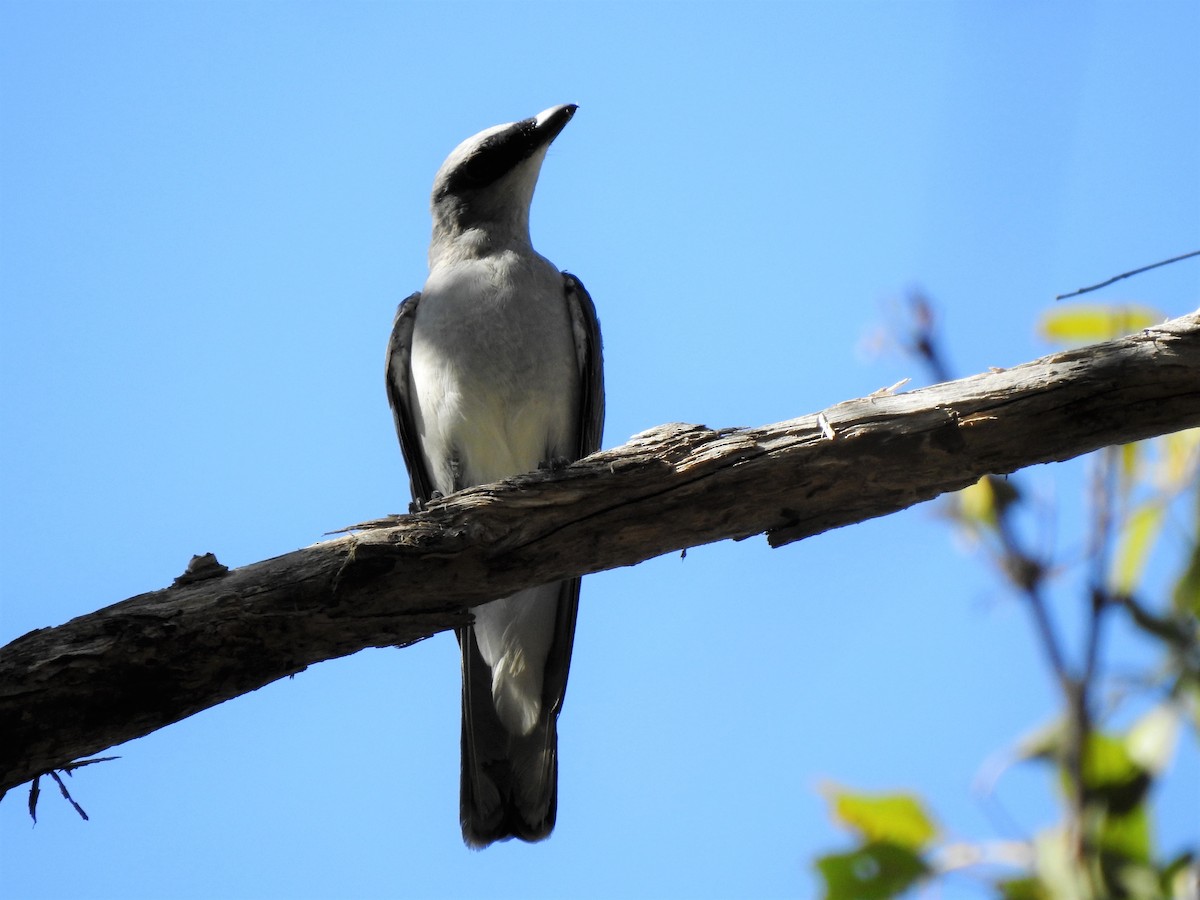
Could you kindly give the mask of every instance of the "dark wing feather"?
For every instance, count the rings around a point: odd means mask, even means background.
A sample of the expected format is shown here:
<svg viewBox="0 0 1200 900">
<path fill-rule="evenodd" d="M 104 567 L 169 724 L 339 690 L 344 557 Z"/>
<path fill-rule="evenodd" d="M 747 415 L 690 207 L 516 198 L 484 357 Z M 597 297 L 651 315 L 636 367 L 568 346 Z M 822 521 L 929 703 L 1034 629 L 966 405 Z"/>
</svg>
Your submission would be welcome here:
<svg viewBox="0 0 1200 900">
<path fill-rule="evenodd" d="M 577 352 L 581 361 L 581 400 L 578 450 L 579 458 L 598 451 L 601 443 L 605 414 L 605 405 L 601 332 L 594 304 L 584 285 L 574 276 L 564 271 L 564 287 L 576 334 Z"/>
<path fill-rule="evenodd" d="M 602 347 L 600 328 L 593 301 L 581 282 L 574 275 L 564 272 L 564 288 L 574 331 L 581 375 L 580 389 L 581 393 L 578 429 L 577 457 L 581 458 L 597 451 L 601 443 L 605 413 Z M 555 637 L 548 657 L 543 686 L 543 695 L 546 708 L 557 715 L 562 706 L 572 652 L 580 589 L 580 578 L 573 578 L 562 581 Z"/>
<path fill-rule="evenodd" d="M 385 376 L 388 400 L 391 407 L 402 452 L 409 473 L 411 493 L 414 501 L 423 503 L 429 500 L 433 492 L 432 481 L 426 467 L 415 425 L 412 409 L 411 377 L 410 360 L 414 322 L 421 294 L 416 292 L 404 300 L 397 309 L 388 345 Z"/>
</svg>

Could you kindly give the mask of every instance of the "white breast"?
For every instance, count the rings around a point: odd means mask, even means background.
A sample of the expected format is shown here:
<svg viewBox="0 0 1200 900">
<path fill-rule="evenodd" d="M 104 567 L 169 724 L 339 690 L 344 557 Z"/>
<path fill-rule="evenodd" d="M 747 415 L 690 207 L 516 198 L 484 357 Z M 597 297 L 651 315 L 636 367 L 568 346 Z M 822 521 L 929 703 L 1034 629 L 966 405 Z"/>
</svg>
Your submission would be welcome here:
<svg viewBox="0 0 1200 900">
<path fill-rule="evenodd" d="M 547 459 L 572 455 L 577 427 L 580 374 L 561 273 L 537 254 L 503 253 L 493 257 L 463 261 L 435 269 L 424 287 L 414 327 L 411 362 L 415 422 L 434 486 L 444 493 L 535 469 Z M 457 482 L 451 460 L 459 462 Z"/>
</svg>

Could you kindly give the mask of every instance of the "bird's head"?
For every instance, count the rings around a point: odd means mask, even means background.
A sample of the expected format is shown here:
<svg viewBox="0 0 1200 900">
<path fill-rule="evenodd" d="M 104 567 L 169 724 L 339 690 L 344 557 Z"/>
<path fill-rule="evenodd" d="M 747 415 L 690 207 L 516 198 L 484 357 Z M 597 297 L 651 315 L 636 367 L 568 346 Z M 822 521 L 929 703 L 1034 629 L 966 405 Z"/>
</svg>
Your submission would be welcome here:
<svg viewBox="0 0 1200 900">
<path fill-rule="evenodd" d="M 548 109 L 531 118 L 491 127 L 465 140 L 452 151 L 435 176 L 431 200 L 434 242 L 459 239 L 474 231 L 478 239 L 489 242 L 519 240 L 528 241 L 528 213 L 542 163 L 549 146 L 570 120 L 578 107 L 573 104 L 563 104 Z"/>
</svg>

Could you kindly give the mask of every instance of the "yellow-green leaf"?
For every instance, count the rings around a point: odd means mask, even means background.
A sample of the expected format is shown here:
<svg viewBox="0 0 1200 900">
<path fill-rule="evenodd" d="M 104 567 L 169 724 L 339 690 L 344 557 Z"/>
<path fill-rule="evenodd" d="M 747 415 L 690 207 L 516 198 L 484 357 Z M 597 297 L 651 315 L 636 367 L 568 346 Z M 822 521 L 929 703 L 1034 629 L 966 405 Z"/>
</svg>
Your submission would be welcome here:
<svg viewBox="0 0 1200 900">
<path fill-rule="evenodd" d="M 1162 476 L 1161 480 L 1165 489 L 1174 492 L 1182 490 L 1191 484 L 1200 465 L 1200 428 L 1194 428 L 1164 436 L 1161 440 L 1163 448 Z"/>
<path fill-rule="evenodd" d="M 1130 442 L 1117 448 L 1120 462 L 1119 469 L 1119 486 L 1121 503 L 1124 504 L 1135 486 L 1137 478 L 1141 444 L 1137 442 Z"/>
<path fill-rule="evenodd" d="M 993 494 L 985 476 L 975 483 L 959 491 L 957 497 L 959 512 L 960 516 L 968 523 L 989 529 L 994 529 L 997 523 L 997 518 Z"/>
<path fill-rule="evenodd" d="M 1042 315 L 1038 325 L 1039 334 L 1047 341 L 1072 345 L 1107 340 L 1137 331 L 1163 321 L 1166 317 L 1158 311 L 1148 307 L 1133 305 L 1074 304 L 1069 306 L 1056 306 Z"/>
<path fill-rule="evenodd" d="M 888 842 L 916 850 L 925 846 L 937 833 L 936 826 L 917 797 L 906 794 L 866 794 L 835 791 L 829 797 L 833 813 L 839 821 L 860 833 L 867 841 Z"/>
<path fill-rule="evenodd" d="M 1089 737 L 1084 749 L 1082 764 L 1082 774 L 1084 786 L 1094 791 L 1109 789 L 1126 785 L 1141 775 L 1139 766 L 1131 757 L 1123 740 L 1113 736 L 1094 732 Z"/>
<path fill-rule="evenodd" d="M 1172 591 L 1172 606 L 1176 612 L 1200 617 L 1200 488 L 1196 492 L 1196 514 L 1194 532 L 1197 536 L 1196 541 L 1192 548 L 1190 556 Z"/>
<path fill-rule="evenodd" d="M 1122 526 L 1117 549 L 1113 560 L 1110 583 L 1114 591 L 1119 595 L 1129 596 L 1134 594 L 1147 559 L 1161 530 L 1165 515 L 1165 509 L 1161 503 L 1150 501 L 1137 507 Z"/>
<path fill-rule="evenodd" d="M 960 516 L 968 524 L 982 526 L 993 531 L 1009 507 L 1020 499 L 1019 491 L 1015 484 L 1003 477 L 987 475 L 975 483 L 959 491 L 957 495 Z"/>
</svg>

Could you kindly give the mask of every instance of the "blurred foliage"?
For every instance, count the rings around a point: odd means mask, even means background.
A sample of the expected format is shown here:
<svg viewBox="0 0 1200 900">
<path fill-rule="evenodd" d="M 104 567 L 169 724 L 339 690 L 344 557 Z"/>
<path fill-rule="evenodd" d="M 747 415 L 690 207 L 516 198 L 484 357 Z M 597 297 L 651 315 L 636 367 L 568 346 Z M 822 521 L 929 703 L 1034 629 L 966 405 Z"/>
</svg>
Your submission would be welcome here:
<svg viewBox="0 0 1200 900">
<path fill-rule="evenodd" d="M 917 795 L 869 795 L 842 789 L 825 789 L 833 819 L 854 834 L 856 843 L 845 852 L 821 856 L 816 862 L 828 900 L 872 900 L 900 896 L 958 871 L 971 871 L 996 897 L 1012 900 L 1200 899 L 1200 847 L 1165 858 L 1151 828 L 1154 787 L 1173 760 L 1181 728 L 1200 730 L 1200 428 L 1092 453 L 1086 535 L 1062 543 L 1079 548 L 1069 558 L 1051 559 L 1045 534 L 1046 512 L 1014 478 L 987 476 L 950 499 L 948 516 L 957 532 L 992 561 L 1010 591 L 1028 607 L 1063 703 L 1057 719 L 1018 742 L 1013 764 L 1048 767 L 1058 783 L 1062 820 L 1018 841 L 946 842 Z M 1052 343 L 1071 346 L 1112 339 L 1166 318 L 1145 306 L 1061 305 L 1042 317 L 1038 333 Z M 1154 660 L 1116 691 L 1103 667 L 1104 620 L 1118 617 L 1154 647 Z M 938 344 L 932 307 L 919 295 L 913 299 L 913 332 L 904 344 L 940 381 L 950 377 Z M 1047 592 L 1079 596 L 1080 640 L 1068 642 L 1050 614 Z M 1025 537 L 1030 520 L 1043 526 L 1039 540 Z"/>
<path fill-rule="evenodd" d="M 849 852 L 822 856 L 815 863 L 826 885 L 826 896 L 832 900 L 872 900 L 898 896 L 934 871 L 922 855 L 938 831 L 918 798 L 905 794 L 868 795 L 830 788 L 826 792 L 834 819 L 857 833 L 861 843 Z"/>
</svg>

